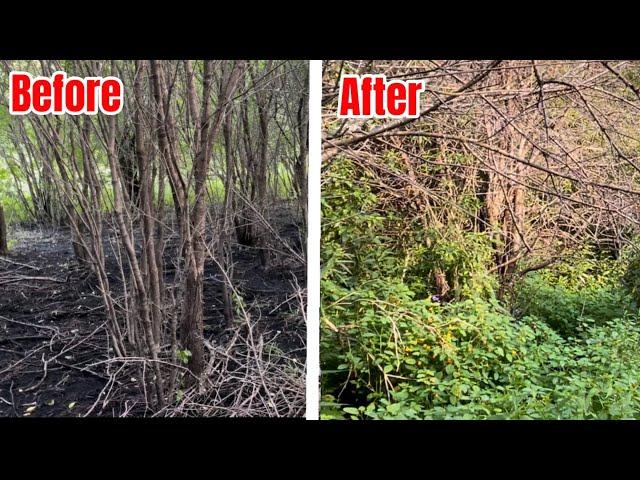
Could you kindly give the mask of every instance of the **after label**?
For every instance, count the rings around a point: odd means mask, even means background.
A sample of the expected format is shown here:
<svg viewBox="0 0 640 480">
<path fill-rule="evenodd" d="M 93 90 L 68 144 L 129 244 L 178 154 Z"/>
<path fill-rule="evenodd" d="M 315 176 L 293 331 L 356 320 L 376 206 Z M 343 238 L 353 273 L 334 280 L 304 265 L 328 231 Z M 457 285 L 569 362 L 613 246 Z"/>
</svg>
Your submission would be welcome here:
<svg viewBox="0 0 640 480">
<path fill-rule="evenodd" d="M 385 75 L 343 75 L 340 80 L 338 118 L 417 118 L 420 113 L 420 94 L 425 88 L 424 80 L 387 80 Z"/>
</svg>

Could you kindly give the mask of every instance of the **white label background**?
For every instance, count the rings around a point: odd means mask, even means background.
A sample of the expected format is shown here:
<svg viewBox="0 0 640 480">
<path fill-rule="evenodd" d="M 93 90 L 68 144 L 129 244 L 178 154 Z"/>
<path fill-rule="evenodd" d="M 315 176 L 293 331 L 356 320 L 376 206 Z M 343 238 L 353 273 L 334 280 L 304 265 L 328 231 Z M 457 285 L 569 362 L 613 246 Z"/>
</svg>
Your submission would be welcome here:
<svg viewBox="0 0 640 480">
<path fill-rule="evenodd" d="M 319 321 L 320 299 L 320 238 L 321 222 L 320 193 L 321 157 L 321 110 L 322 64 L 321 60 L 310 60 L 309 89 L 309 157 L 308 180 L 308 227 L 307 250 L 307 355 L 306 400 L 306 420 L 319 420 L 320 378 L 320 371 L 319 362 L 320 356 L 319 343 L 320 325 Z"/>
</svg>

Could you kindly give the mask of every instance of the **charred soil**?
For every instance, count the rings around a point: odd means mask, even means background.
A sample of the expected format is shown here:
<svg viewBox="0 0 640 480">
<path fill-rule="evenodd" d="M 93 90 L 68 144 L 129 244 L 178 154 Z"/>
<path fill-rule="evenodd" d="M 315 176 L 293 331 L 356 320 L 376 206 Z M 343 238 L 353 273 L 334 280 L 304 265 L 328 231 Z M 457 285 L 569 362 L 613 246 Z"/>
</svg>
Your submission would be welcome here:
<svg viewBox="0 0 640 480">
<path fill-rule="evenodd" d="M 150 414 L 143 382 L 137 377 L 140 371 L 132 361 L 119 363 L 109 345 L 101 296 L 93 277 L 75 262 L 69 231 L 64 229 L 46 229 L 31 226 L 13 229 L 12 236 L 14 244 L 8 256 L 0 257 L 0 416 L 134 416 Z M 270 355 L 275 351 L 304 371 L 306 327 L 301 307 L 304 303 L 306 269 L 302 263 L 285 255 L 279 256 L 266 269 L 261 266 L 257 249 L 236 245 L 233 249 L 233 282 L 255 323 L 252 335 L 258 337 L 262 345 L 269 345 Z M 204 301 L 205 335 L 209 343 L 223 347 L 233 341 L 240 330 L 225 325 L 222 300 L 222 277 L 214 262 L 208 261 L 205 268 Z M 117 242 L 109 229 L 104 236 L 108 270 L 114 292 L 124 299 L 120 269 L 109 244 Z M 287 217 L 277 222 L 278 233 L 294 251 L 303 252 L 297 226 Z M 174 272 L 171 267 L 176 255 L 176 244 L 170 238 L 165 253 L 167 285 L 171 283 Z M 218 402 L 224 408 L 224 394 L 217 393 Z M 233 389 L 233 380 L 225 388 Z"/>
</svg>

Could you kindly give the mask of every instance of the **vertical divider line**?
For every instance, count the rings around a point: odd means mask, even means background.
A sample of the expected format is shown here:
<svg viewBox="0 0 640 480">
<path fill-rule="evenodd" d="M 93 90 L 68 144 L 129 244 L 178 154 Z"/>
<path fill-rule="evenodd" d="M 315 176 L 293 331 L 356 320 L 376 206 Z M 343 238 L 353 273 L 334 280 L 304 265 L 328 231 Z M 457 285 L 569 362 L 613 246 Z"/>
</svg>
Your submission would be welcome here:
<svg viewBox="0 0 640 480">
<path fill-rule="evenodd" d="M 309 83 L 309 135 L 308 194 L 307 283 L 307 343 L 306 388 L 306 420 L 319 420 L 320 380 L 320 350 L 319 346 L 320 324 L 320 243 L 321 217 L 320 198 L 321 154 L 321 112 L 322 80 L 322 60 L 310 60 Z"/>
</svg>

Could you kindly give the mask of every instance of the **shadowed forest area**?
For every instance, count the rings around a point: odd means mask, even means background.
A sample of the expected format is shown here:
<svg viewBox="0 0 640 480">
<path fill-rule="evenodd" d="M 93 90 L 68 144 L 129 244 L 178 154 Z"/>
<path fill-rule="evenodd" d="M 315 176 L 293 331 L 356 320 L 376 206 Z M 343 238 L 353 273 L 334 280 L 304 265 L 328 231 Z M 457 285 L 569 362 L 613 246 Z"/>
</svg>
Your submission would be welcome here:
<svg viewBox="0 0 640 480">
<path fill-rule="evenodd" d="M 640 63 L 624 61 L 454 61 L 330 61 L 323 64 L 322 248 L 321 315 L 322 418 L 372 419 L 405 418 L 607 419 L 640 417 L 639 231 L 640 213 Z M 348 120 L 336 118 L 339 79 L 342 74 L 386 74 L 387 79 L 425 79 L 420 118 L 394 120 Z"/>
<path fill-rule="evenodd" d="M 308 61 L 4 61 L 0 73 L 0 375 L 0 416 L 302 416 L 305 404 L 307 143 L 308 139 Z M 18 70 L 48 77 L 57 70 L 81 77 L 116 76 L 124 83 L 124 109 L 117 115 L 8 115 L 8 72 Z"/>
</svg>

